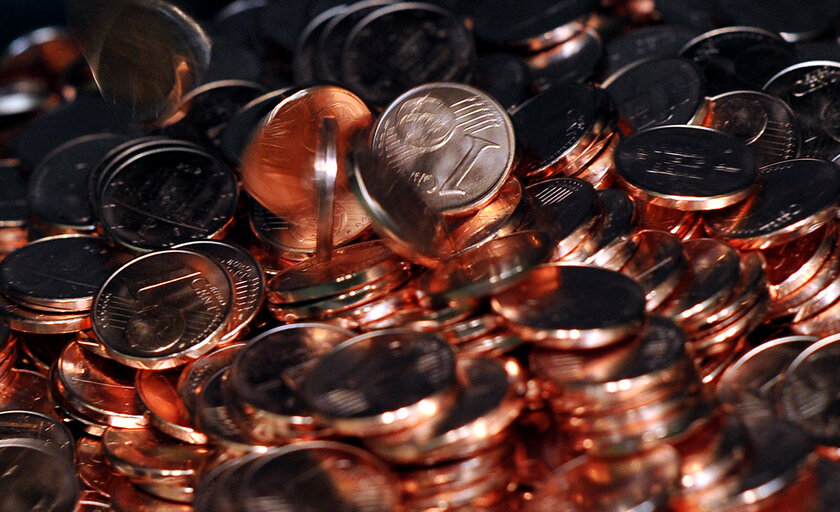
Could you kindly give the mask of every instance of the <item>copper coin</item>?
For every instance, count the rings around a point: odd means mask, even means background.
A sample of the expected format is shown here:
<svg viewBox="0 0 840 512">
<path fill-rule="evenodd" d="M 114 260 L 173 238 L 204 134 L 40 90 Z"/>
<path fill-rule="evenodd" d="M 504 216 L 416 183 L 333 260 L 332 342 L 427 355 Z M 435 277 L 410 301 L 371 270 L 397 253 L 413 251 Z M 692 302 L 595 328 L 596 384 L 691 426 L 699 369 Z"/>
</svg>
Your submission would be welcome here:
<svg viewBox="0 0 840 512">
<path fill-rule="evenodd" d="M 118 270 L 105 282 L 95 299 L 92 311 L 94 332 L 111 357 L 136 368 L 160 369 L 178 366 L 211 350 L 219 341 L 227 324 L 232 307 L 233 287 L 230 275 L 217 261 L 198 253 L 182 250 L 168 250 L 151 253 L 135 259 Z"/>
<path fill-rule="evenodd" d="M 661 230 L 668 232 L 682 238 L 696 220 L 697 214 L 693 212 L 659 206 L 654 205 L 650 203 L 643 203 L 639 205 L 640 207 L 640 219 L 639 223 L 642 228 Z"/>
<path fill-rule="evenodd" d="M 360 436 L 392 433 L 427 421 L 453 402 L 456 382 L 455 355 L 450 345 L 435 335 L 400 329 L 392 329 L 365 334 L 349 339 L 321 358 L 307 374 L 303 383 L 303 396 L 318 416 L 323 417 L 337 432 Z"/>
<path fill-rule="evenodd" d="M 831 247 L 831 252 L 825 260 L 810 279 L 788 294 L 783 296 L 775 296 L 771 313 L 775 317 L 796 313 L 801 305 L 806 303 L 837 278 L 840 267 L 840 248 L 836 245 Z"/>
<path fill-rule="evenodd" d="M 120 474 L 113 468 L 104 451 L 101 440 L 85 436 L 79 438 L 76 444 L 76 460 L 80 478 L 85 485 L 107 497 L 111 495 L 112 490 L 121 480 Z"/>
<path fill-rule="evenodd" d="M 783 297 L 792 293 L 812 278 L 830 256 L 837 241 L 837 230 L 834 223 L 829 223 L 825 227 L 784 244 L 768 248 L 762 251 L 766 262 L 766 273 L 770 288 L 776 297 Z"/>
<path fill-rule="evenodd" d="M 211 448 L 183 443 L 170 438 L 152 428 L 138 428 L 130 429 L 109 427 L 102 435 L 102 446 L 107 457 L 115 469 L 130 478 L 140 478 L 194 477 L 207 461 L 212 452 Z"/>
<path fill-rule="evenodd" d="M 222 369 L 228 366 L 235 355 L 246 344 L 242 343 L 235 343 L 223 348 L 213 351 L 198 358 L 186 365 L 181 371 L 176 384 L 176 391 L 187 412 L 189 418 L 195 412 L 195 404 L 207 379 Z"/>
<path fill-rule="evenodd" d="M 51 381 L 57 399 L 65 409 L 70 408 L 91 422 L 125 428 L 135 428 L 146 425 L 148 421 L 143 412 L 143 406 L 135 392 L 135 370 L 121 365 L 114 361 L 99 357 L 82 350 L 77 344 L 71 343 L 65 349 L 53 367 Z"/>
<path fill-rule="evenodd" d="M 12 369 L 9 376 L 5 380 L 4 384 L 0 390 L 0 409 L 5 411 L 22 410 L 32 411 L 51 416 L 56 416 L 56 404 L 50 393 L 47 379 L 38 373 L 21 369 Z"/>
<path fill-rule="evenodd" d="M 114 489 L 111 498 L 111 509 L 115 512 L 193 512 L 193 507 L 187 504 L 181 503 L 177 503 L 157 498 L 140 490 L 127 479 L 123 479 Z"/>
<path fill-rule="evenodd" d="M 91 316 L 87 313 L 50 313 L 22 307 L 0 293 L 0 318 L 6 326 L 18 331 L 39 334 L 60 334 L 69 333 L 89 328 L 91 324 Z"/>
<path fill-rule="evenodd" d="M 814 159 L 797 159 L 780 162 L 763 168 L 760 173 L 759 186 L 755 194 L 741 204 L 705 215 L 706 227 L 712 235 L 723 238 L 743 249 L 761 249 L 786 242 L 808 233 L 833 218 L 837 211 L 837 204 L 840 197 L 840 171 L 831 163 Z"/>
<path fill-rule="evenodd" d="M 321 120 L 326 117 L 335 118 L 338 125 L 337 144 L 337 171 L 335 204 L 334 237 L 336 246 L 355 237 L 368 226 L 370 221 L 346 186 L 345 160 L 353 134 L 368 129 L 372 123 L 370 111 L 360 99 L 349 91 L 335 86 L 317 86 L 301 90 L 280 102 L 261 124 L 243 157 L 242 174 L 244 188 L 272 213 L 286 220 L 295 227 L 296 237 L 289 241 L 300 248 L 315 250 L 316 229 L 313 220 L 317 218 L 318 191 L 315 185 L 315 156 Z"/>
<path fill-rule="evenodd" d="M 627 337 L 641 325 L 644 314 L 645 301 L 641 287 L 629 278 L 619 273 L 594 267 L 550 264 L 538 267 L 523 280 L 495 296 L 491 302 L 492 308 L 509 322 L 512 329 L 526 339 L 557 348 L 594 348 L 608 345 Z M 608 296 L 613 299 L 608 301 L 603 300 Z"/>
<path fill-rule="evenodd" d="M 735 471 L 744 463 L 750 447 L 746 429 L 738 416 L 730 413 L 715 412 L 705 425 L 673 445 L 681 455 L 682 475 L 681 482 L 682 492 L 688 492 L 709 487 L 716 484 Z"/>
<path fill-rule="evenodd" d="M 149 421 L 157 429 L 183 442 L 194 444 L 206 444 L 208 440 L 206 436 L 192 425 L 187 410 L 176 389 L 177 382 L 181 372 L 175 369 L 162 371 L 138 370 L 135 385 L 137 394 L 149 414 Z"/>
<path fill-rule="evenodd" d="M 509 178 L 492 201 L 486 205 L 479 211 L 471 215 L 465 220 L 459 219 L 455 220 L 455 226 L 451 230 L 451 237 L 456 247 L 462 250 L 469 250 L 500 236 L 504 236 L 511 233 L 522 224 L 530 208 L 530 199 L 524 192 L 521 183 L 515 178 Z"/>
</svg>

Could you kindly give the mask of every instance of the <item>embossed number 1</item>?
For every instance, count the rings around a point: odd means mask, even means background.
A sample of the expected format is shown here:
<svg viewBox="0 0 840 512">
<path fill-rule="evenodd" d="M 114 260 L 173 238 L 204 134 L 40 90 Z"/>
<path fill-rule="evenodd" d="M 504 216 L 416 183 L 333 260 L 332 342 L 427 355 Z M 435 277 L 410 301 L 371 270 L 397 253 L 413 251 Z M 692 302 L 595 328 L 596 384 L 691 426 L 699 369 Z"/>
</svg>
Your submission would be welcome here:
<svg viewBox="0 0 840 512">
<path fill-rule="evenodd" d="M 470 145 L 469 149 L 459 163 L 442 184 L 439 190 L 433 190 L 430 192 L 437 192 L 440 196 L 453 195 L 458 195 L 462 196 L 467 193 L 460 188 L 463 181 L 475 164 L 481 154 L 488 149 L 500 148 L 501 146 L 493 142 L 475 135 L 467 134 L 466 136 L 470 141 Z"/>
</svg>

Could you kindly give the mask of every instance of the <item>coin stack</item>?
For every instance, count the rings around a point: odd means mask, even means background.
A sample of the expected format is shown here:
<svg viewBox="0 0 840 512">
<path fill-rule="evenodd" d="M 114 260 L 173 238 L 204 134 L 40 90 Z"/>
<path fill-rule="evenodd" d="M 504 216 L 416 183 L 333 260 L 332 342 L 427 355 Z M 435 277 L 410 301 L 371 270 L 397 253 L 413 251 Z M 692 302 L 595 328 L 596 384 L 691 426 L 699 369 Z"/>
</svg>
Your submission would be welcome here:
<svg viewBox="0 0 840 512">
<path fill-rule="evenodd" d="M 840 279 L 836 221 L 840 192 L 835 114 L 840 53 L 829 36 L 840 13 L 834 5 L 801 6 L 795 22 L 779 19 L 764 2 L 719 0 L 713 6 L 593 0 L 417 3 L 370 0 L 348 4 L 236 0 L 202 25 L 165 1 L 68 2 L 67 17 L 82 49 L 62 29 L 41 29 L 14 42 L 0 59 L 0 201 L 0 477 L 0 511 L 46 508 L 63 512 L 302 510 L 426 511 L 607 510 L 696 511 L 837 510 L 840 450 L 834 407 Z"/>
</svg>

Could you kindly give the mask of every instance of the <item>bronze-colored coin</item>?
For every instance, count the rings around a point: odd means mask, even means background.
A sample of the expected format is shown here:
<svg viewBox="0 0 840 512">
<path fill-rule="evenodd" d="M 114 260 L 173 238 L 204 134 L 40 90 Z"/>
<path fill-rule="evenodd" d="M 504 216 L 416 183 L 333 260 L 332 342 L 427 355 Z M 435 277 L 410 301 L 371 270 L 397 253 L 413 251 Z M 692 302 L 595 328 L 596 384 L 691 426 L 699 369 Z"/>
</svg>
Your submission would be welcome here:
<svg viewBox="0 0 840 512">
<path fill-rule="evenodd" d="M 840 272 L 840 247 L 834 244 L 828 257 L 811 278 L 799 287 L 790 293 L 784 296 L 774 298 L 773 308 L 771 314 L 775 317 L 796 313 L 800 307 L 814 297 L 834 280 L 835 280 Z"/>
<path fill-rule="evenodd" d="M 591 183 L 596 190 L 605 190 L 613 184 L 616 177 L 614 159 L 616 151 L 622 139 L 621 135 L 617 130 L 610 135 L 605 144 L 593 159 L 585 167 L 571 176 Z"/>
<path fill-rule="evenodd" d="M 341 312 L 331 318 L 320 320 L 327 323 L 350 330 L 366 331 L 371 330 L 371 325 L 378 325 L 399 312 L 408 308 L 418 307 L 414 292 L 409 288 L 403 287 L 392 291 L 382 297 Z"/>
<path fill-rule="evenodd" d="M 246 345 L 243 343 L 235 343 L 204 355 L 191 362 L 182 369 L 176 384 L 176 389 L 179 399 L 183 403 L 187 413 L 187 417 L 192 417 L 195 408 L 195 404 L 207 379 L 222 369 L 228 366 L 237 352 Z"/>
<path fill-rule="evenodd" d="M 178 503 L 157 498 L 140 490 L 127 479 L 123 479 L 113 490 L 111 498 L 111 509 L 115 512 L 193 512 L 193 507 L 188 504 L 182 503 Z"/>
<path fill-rule="evenodd" d="M 136 371 L 111 360 L 96 356 L 82 349 L 75 343 L 69 343 L 53 367 L 50 380 L 55 397 L 62 407 L 78 414 L 90 422 L 124 428 L 135 428 L 147 425 L 148 421 L 143 412 L 144 407 L 136 395 L 134 385 Z"/>
<path fill-rule="evenodd" d="M 91 490 L 83 489 L 80 494 L 74 512 L 108 512 L 110 505 L 110 498 L 98 492 Z"/>
<path fill-rule="evenodd" d="M 766 262 L 766 273 L 771 291 L 777 297 L 784 297 L 794 292 L 811 279 L 828 259 L 837 243 L 837 231 L 835 223 L 829 223 L 825 227 L 781 245 L 771 247 L 762 251 Z"/>
<path fill-rule="evenodd" d="M 53 363 L 59 356 L 65 346 L 76 338 L 75 334 L 47 335 L 42 335 L 18 332 L 16 336 L 21 350 L 26 362 L 32 364 L 37 370 L 46 375 Z M 5 361 L 2 355 L 0 355 L 0 361 Z M 0 353 L 6 352 L 4 347 Z M 0 371 L 0 378 L 2 378 L 2 371 Z"/>
<path fill-rule="evenodd" d="M 505 363 L 490 359 L 464 359 L 458 362 L 459 389 L 455 401 L 449 409 L 433 420 L 394 434 L 367 437 L 364 442 L 367 447 L 382 459 L 397 464 L 418 464 L 429 465 L 448 460 L 455 460 L 467 458 L 503 440 L 503 432 L 519 414 L 523 406 L 524 381 L 521 368 L 512 360 Z"/>
<path fill-rule="evenodd" d="M 268 446 L 249 434 L 246 424 L 248 420 L 239 411 L 232 402 L 231 394 L 228 389 L 229 368 L 224 368 L 207 378 L 203 385 L 195 403 L 194 420 L 201 430 L 216 446 L 216 452 L 214 464 L 229 458 L 234 458 L 253 453 L 263 453 L 269 450 Z"/>
<path fill-rule="evenodd" d="M 94 333 L 110 356 L 129 366 L 148 369 L 163 369 L 180 365 L 209 351 L 218 344 L 227 324 L 233 301 L 233 288 L 231 276 L 217 261 L 198 253 L 182 250 L 167 250 L 154 252 L 137 258 L 123 266 L 105 282 L 95 299 L 92 311 Z"/>
<path fill-rule="evenodd" d="M 265 443 L 277 443 L 300 437 L 311 437 L 329 433 L 329 425 L 315 417 L 311 407 L 304 398 L 303 386 L 311 369 L 326 354 L 343 342 L 353 337 L 353 333 L 333 326 L 311 323 L 300 323 L 271 329 L 251 340 L 233 359 L 227 385 L 235 408 L 243 414 L 243 427 L 253 439 Z"/>
<path fill-rule="evenodd" d="M 455 354 L 450 345 L 435 335 L 400 329 L 393 329 L 364 334 L 347 340 L 320 359 L 304 378 L 303 395 L 314 411 L 339 433 L 360 436 L 394 433 L 427 421 L 452 404 L 456 385 Z"/>
<path fill-rule="evenodd" d="M 408 304 L 401 308 L 393 314 L 378 321 L 367 324 L 364 330 L 369 331 L 396 328 L 408 328 L 412 330 L 423 332 L 437 332 L 453 324 L 469 318 L 478 308 L 480 301 L 474 297 L 460 300 L 453 300 L 439 307 L 427 308 L 415 303 Z M 412 295 L 416 297 L 417 291 L 412 289 Z"/>
<path fill-rule="evenodd" d="M 0 389 L 0 410 L 8 411 L 19 410 L 31 411 L 55 417 L 56 413 L 56 404 L 50 392 L 48 381 L 44 376 L 32 371 L 20 369 L 12 369 Z"/>
<path fill-rule="evenodd" d="M 144 479 L 176 477 L 194 478 L 208 460 L 212 452 L 212 448 L 184 443 L 175 440 L 151 428 L 118 428 L 108 427 L 102 435 L 102 444 L 105 454 L 115 469 L 130 478 Z"/>
<path fill-rule="evenodd" d="M 453 256 L 443 261 L 436 267 L 417 278 L 417 289 L 421 305 L 430 307 L 436 304 L 445 304 L 452 300 L 458 300 L 484 297 L 500 291 L 523 279 L 538 265 L 547 260 L 552 249 L 546 236 L 537 231 L 522 231 L 495 239 L 473 249 Z"/>
<path fill-rule="evenodd" d="M 451 230 L 451 238 L 456 247 L 462 250 L 470 250 L 495 238 L 513 233 L 524 221 L 530 209 L 530 198 L 525 194 L 522 186 L 516 178 L 511 177 L 502 187 L 492 201 L 466 219 L 453 219 L 455 226 Z"/>
<path fill-rule="evenodd" d="M 485 313 L 447 326 L 440 330 L 440 334 L 456 345 L 466 342 L 485 335 L 499 328 L 502 324 L 500 316 L 491 313 Z"/>
<path fill-rule="evenodd" d="M 91 316 L 87 313 L 49 313 L 23 307 L 0 293 L 0 320 L 13 330 L 37 334 L 61 334 L 74 332 L 89 328 L 91 324 Z"/>
<path fill-rule="evenodd" d="M 518 283 L 495 296 L 491 301 L 492 309 L 505 318 L 513 331 L 519 334 L 525 339 L 558 348 L 574 349 L 602 347 L 618 341 L 631 335 L 643 322 L 645 303 L 643 291 L 633 280 L 619 273 L 595 267 L 550 264 L 540 266 Z M 609 301 L 603 300 L 606 296 L 612 297 Z"/>
<path fill-rule="evenodd" d="M 120 474 L 113 468 L 104 451 L 101 440 L 85 436 L 78 439 L 76 443 L 76 460 L 79 476 L 85 485 L 107 497 L 111 495 L 114 488 L 121 480 Z"/>
<path fill-rule="evenodd" d="M 405 494 L 409 496 L 419 495 L 424 496 L 470 484 L 487 477 L 490 473 L 497 470 L 513 456 L 514 447 L 511 442 L 506 442 L 467 458 L 450 462 L 439 463 L 427 468 L 423 467 L 416 467 L 402 468 L 399 472 L 400 484 Z"/>
<path fill-rule="evenodd" d="M 716 212 L 704 214 L 706 227 L 713 236 L 723 238 L 742 249 L 762 249 L 787 242 L 815 230 L 835 216 L 840 195 L 840 170 L 830 162 L 814 159 L 796 159 L 779 162 L 761 169 L 757 192 L 742 203 Z"/>
<path fill-rule="evenodd" d="M 194 444 L 206 444 L 208 440 L 206 436 L 192 425 L 187 410 L 178 393 L 176 387 L 178 379 L 181 374 L 180 370 L 170 369 L 171 370 L 159 371 L 141 370 L 137 372 L 135 384 L 137 395 L 147 410 L 150 424 L 162 432 L 184 442 Z"/>
<path fill-rule="evenodd" d="M 636 251 L 621 270 L 622 273 L 632 278 L 640 284 L 645 292 L 647 311 L 656 310 L 669 298 L 682 280 L 688 269 L 688 264 L 682 243 L 676 236 L 664 231 L 645 229 L 633 235 L 633 239 L 637 247 Z"/>
<path fill-rule="evenodd" d="M 380 240 L 363 242 L 334 250 L 328 262 L 315 258 L 303 261 L 272 278 L 269 284 L 268 296 L 270 301 L 277 304 L 299 302 L 318 299 L 335 295 L 369 283 L 404 266 L 403 260 L 395 254 Z"/>
<path fill-rule="evenodd" d="M 346 185 L 346 157 L 354 134 L 368 129 L 371 124 L 371 114 L 364 102 L 351 92 L 336 86 L 316 86 L 301 90 L 281 101 L 263 121 L 245 153 L 241 170 L 244 188 L 273 214 L 287 221 L 296 228 L 288 231 L 289 239 L 287 244 L 298 249 L 315 251 L 318 192 L 315 179 L 315 156 L 321 121 L 325 117 L 335 118 L 337 125 L 337 170 L 333 240 L 339 245 L 357 236 L 368 227 L 370 220 Z"/>
<path fill-rule="evenodd" d="M 728 475 L 738 470 L 747 457 L 749 446 L 747 431 L 738 415 L 720 412 L 714 412 L 703 427 L 673 445 L 681 455 L 682 476 L 681 481 L 682 492 L 691 492 L 709 487 L 724 479 Z"/>
<path fill-rule="evenodd" d="M 404 505 L 408 512 L 418 512 L 436 508 L 459 510 L 465 508 L 471 508 L 490 512 L 495 510 L 495 506 L 504 500 L 508 494 L 508 487 L 514 479 L 513 471 L 508 467 L 499 467 L 487 477 L 454 489 L 445 490 L 425 496 L 411 497 Z"/>
<path fill-rule="evenodd" d="M 642 228 L 660 230 L 668 232 L 681 238 L 685 235 L 696 220 L 697 216 L 695 212 L 687 211 L 659 206 L 648 203 L 640 203 L 640 219 L 639 223 Z"/>
<path fill-rule="evenodd" d="M 524 340 L 518 335 L 505 329 L 501 329 L 459 344 L 456 348 L 459 357 L 472 358 L 500 358 L 512 352 L 519 347 L 524 344 Z"/>
</svg>

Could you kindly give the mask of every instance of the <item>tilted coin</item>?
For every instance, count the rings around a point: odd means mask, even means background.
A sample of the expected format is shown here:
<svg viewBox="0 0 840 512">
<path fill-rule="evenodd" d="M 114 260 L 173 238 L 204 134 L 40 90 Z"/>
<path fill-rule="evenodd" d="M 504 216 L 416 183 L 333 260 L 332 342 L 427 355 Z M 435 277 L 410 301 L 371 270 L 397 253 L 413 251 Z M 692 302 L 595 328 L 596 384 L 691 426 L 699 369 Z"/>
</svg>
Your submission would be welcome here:
<svg viewBox="0 0 840 512">
<path fill-rule="evenodd" d="M 773 163 L 798 157 L 802 143 L 802 136 L 796 116 L 788 105 L 776 97 L 754 91 L 734 91 L 709 98 L 711 114 L 704 125 L 735 136 L 742 140 L 755 151 L 757 163 L 760 168 Z"/>
<path fill-rule="evenodd" d="M 786 4 L 782 1 L 771 1 L 767 2 L 751 0 L 743 2 L 731 0 L 718 1 L 715 7 L 719 16 L 729 24 L 759 27 L 773 32 L 777 32 L 789 42 L 816 38 L 830 26 L 831 21 L 840 16 L 840 10 L 837 5 L 830 1 L 820 1 L 801 6 L 801 8 L 785 12 L 779 9 Z"/>
<path fill-rule="evenodd" d="M 658 57 L 632 63 L 617 71 L 603 82 L 602 86 L 614 99 L 619 112 L 630 124 L 634 129 L 639 130 L 655 126 L 678 124 L 698 124 L 706 115 L 705 80 L 699 68 L 687 59 L 676 57 Z"/>
<path fill-rule="evenodd" d="M 113 490 L 111 498 L 110 509 L 116 512 L 192 512 L 194 508 L 189 505 L 184 503 L 178 503 L 161 499 L 144 492 L 139 489 L 127 479 L 123 479 Z"/>
<path fill-rule="evenodd" d="M 48 445 L 31 440 L 11 438 L 0 440 L 0 469 L 5 477 L 0 480 L 0 510 L 7 512 L 23 510 L 48 510 L 58 512 L 73 512 L 80 490 L 80 486 L 72 461 L 51 449 Z"/>
<path fill-rule="evenodd" d="M 532 206 L 530 196 L 524 192 L 524 188 L 516 178 L 511 177 L 501 188 L 494 199 L 480 210 L 464 220 L 460 219 L 454 220 L 455 226 L 451 231 L 451 238 L 457 249 L 466 250 L 474 248 L 498 237 L 510 234 L 522 225 Z"/>
<path fill-rule="evenodd" d="M 195 409 L 195 404 L 207 379 L 219 371 L 227 367 L 236 353 L 243 347 L 245 343 L 235 343 L 206 354 L 190 362 L 182 369 L 176 385 L 177 394 L 191 417 Z"/>
<path fill-rule="evenodd" d="M 57 312 L 78 312 L 88 310 L 98 289 L 114 271 L 132 258 L 129 253 L 113 248 L 105 238 L 80 235 L 66 235 L 46 238 L 30 243 L 7 256 L 0 265 L 0 288 L 7 296 L 20 303 L 35 309 Z"/>
<path fill-rule="evenodd" d="M 112 489 L 123 479 L 110 463 L 105 454 L 100 439 L 85 436 L 79 438 L 76 444 L 76 459 L 80 479 L 89 488 L 105 496 L 110 496 Z"/>
<path fill-rule="evenodd" d="M 706 227 L 712 235 L 723 238 L 742 249 L 761 249 L 790 241 L 819 227 L 835 215 L 840 197 L 840 170 L 831 163 L 815 159 L 795 159 L 777 163 L 763 168 L 759 174 L 758 188 L 754 194 L 742 203 L 704 216 Z"/>
<path fill-rule="evenodd" d="M 62 313 L 51 313 L 23 307 L 0 293 L 0 320 L 9 327 L 15 330 L 29 333 L 42 334 L 61 334 L 74 332 L 89 328 L 91 324 L 91 318 L 88 312 Z"/>
<path fill-rule="evenodd" d="M 176 387 L 180 372 L 177 368 L 163 371 L 142 370 L 137 372 L 135 386 L 138 396 L 148 413 L 149 422 L 158 430 L 174 438 L 187 443 L 196 444 L 206 444 L 208 440 L 205 434 L 197 430 L 191 420 L 184 404 L 177 392 Z"/>
<path fill-rule="evenodd" d="M 303 388 L 307 375 L 322 357 L 339 344 L 353 337 L 353 333 L 340 328 L 322 324 L 308 323 L 300 323 L 273 328 L 254 338 L 233 359 L 227 385 L 235 404 L 246 420 L 243 424 L 252 438 L 265 442 L 277 442 L 288 438 L 312 436 L 327 431 L 327 426 L 314 417 L 311 408 L 304 398 Z"/>
<path fill-rule="evenodd" d="M 425 3 L 400 2 L 393 5 L 373 10 L 357 23 L 349 34 L 341 52 L 341 80 L 373 105 L 384 105 L 408 89 L 430 82 L 463 82 L 468 78 L 475 62 L 475 50 L 473 40 L 465 26 L 454 15 L 439 7 Z M 322 36 L 329 39 L 328 28 Z"/>
<path fill-rule="evenodd" d="M 790 336 L 767 341 L 744 354 L 724 372 L 717 385 L 717 396 L 720 401 L 733 405 L 740 415 L 750 418 L 766 417 L 775 417 L 779 415 L 777 404 L 781 385 L 785 378 L 786 370 L 803 350 L 819 340 L 815 337 L 801 336 Z"/>
<path fill-rule="evenodd" d="M 680 51 L 680 55 L 693 61 L 704 71 L 711 94 L 717 94 L 737 90 L 759 90 L 766 81 L 779 71 L 795 62 L 794 48 L 779 35 L 759 28 L 735 26 L 712 30 L 698 36 L 687 43 Z"/>
<path fill-rule="evenodd" d="M 526 62 L 534 79 L 535 88 L 539 91 L 546 91 L 550 89 L 570 82 L 581 83 L 588 81 L 595 71 L 597 65 L 601 60 L 603 52 L 602 38 L 594 28 L 588 26 L 579 31 L 577 21 L 568 25 L 575 28 L 573 36 L 563 43 L 527 57 Z"/>
<path fill-rule="evenodd" d="M 400 329 L 393 329 L 364 334 L 347 340 L 320 359 L 305 377 L 302 390 L 307 403 L 338 432 L 359 436 L 395 432 L 429 420 L 453 401 L 456 382 L 455 355 L 450 345 L 435 335 Z"/>
<path fill-rule="evenodd" d="M 347 5 L 341 4 L 330 8 L 313 17 L 307 24 L 300 33 L 293 54 L 292 67 L 294 76 L 297 83 L 308 83 L 314 81 L 316 77 L 315 61 L 318 41 L 331 20 L 346 10 Z"/>
<path fill-rule="evenodd" d="M 347 5 L 328 20 L 318 36 L 313 55 L 314 70 L 315 76 L 320 80 L 338 83 L 342 81 L 341 67 L 343 62 L 343 56 L 342 51 L 347 43 L 350 34 L 354 29 L 366 16 L 379 9 L 392 4 L 392 0 L 365 0 Z"/>
<path fill-rule="evenodd" d="M 595 6 L 595 2 L 588 0 L 565 0 L 561 2 L 543 1 L 530 3 L 526 6 L 516 6 L 491 2 L 481 2 L 476 5 L 473 14 L 477 39 L 493 45 L 524 49 L 533 51 L 556 45 L 568 39 L 576 31 L 581 29 L 579 19 L 584 18 Z"/>
<path fill-rule="evenodd" d="M 237 456 L 254 452 L 265 452 L 268 448 L 260 443 L 256 436 L 252 436 L 244 427 L 245 423 L 234 407 L 227 386 L 229 372 L 226 367 L 211 375 L 205 380 L 196 400 L 194 407 L 193 417 L 195 422 L 204 434 L 215 444 L 218 451 L 223 453 L 222 458 L 226 455 Z"/>
<path fill-rule="evenodd" d="M 150 253 L 135 259 L 119 269 L 105 282 L 94 301 L 92 312 L 94 332 L 110 356 L 129 366 L 150 369 L 160 369 L 178 366 L 211 350 L 220 340 L 228 321 L 233 298 L 231 277 L 219 262 L 197 253 L 183 250 L 169 250 Z"/>
<path fill-rule="evenodd" d="M 668 57 L 677 55 L 679 51 L 687 42 L 698 34 L 696 30 L 681 24 L 670 24 L 666 23 L 633 28 L 629 31 L 607 41 L 605 47 L 606 76 L 613 74 L 622 68 L 637 61 L 657 56 Z"/>
<path fill-rule="evenodd" d="M 735 138 L 707 128 L 683 126 L 660 126 L 637 132 L 622 141 L 616 150 L 615 159 L 616 170 L 624 187 L 635 197 L 659 206 L 688 210 L 709 210 L 722 208 L 741 201 L 752 192 L 758 176 L 758 169 L 753 154 L 744 143 Z"/>
<path fill-rule="evenodd" d="M 837 231 L 834 223 L 828 223 L 825 227 L 815 230 L 808 234 L 795 239 L 789 242 L 761 250 L 766 262 L 765 270 L 769 286 L 776 298 L 781 298 L 794 292 L 811 279 L 820 269 L 830 256 L 837 242 Z"/>
<path fill-rule="evenodd" d="M 6 411 L 0 412 L 0 442 L 14 439 L 31 441 L 41 445 L 70 461 L 75 461 L 75 450 L 73 440 L 73 436 L 67 426 L 55 418 L 31 411 L 20 410 L 18 411 Z"/>
<path fill-rule="evenodd" d="M 106 455 L 116 470 L 131 478 L 195 477 L 197 473 L 207 461 L 212 452 L 212 448 L 183 443 L 168 437 L 152 428 L 107 428 L 103 434 L 102 443 Z"/>
<path fill-rule="evenodd" d="M 619 273 L 595 267 L 551 264 L 538 267 L 518 283 L 493 297 L 491 302 L 492 308 L 509 322 L 511 328 L 525 339 L 558 348 L 594 348 L 608 345 L 628 336 L 640 326 L 644 315 L 645 303 L 643 289 L 631 279 Z"/>
<path fill-rule="evenodd" d="M 835 160 L 840 154 L 840 139 L 838 129 L 837 111 L 840 106 L 838 99 L 840 92 L 837 84 L 840 73 L 840 64 L 832 61 L 811 61 L 792 65 L 779 71 L 775 76 L 768 78 L 762 90 L 785 101 L 795 113 L 802 132 L 802 156 L 830 160 Z"/>
<path fill-rule="evenodd" d="M 56 416 L 56 404 L 49 389 L 49 383 L 45 377 L 33 371 L 13 368 L 4 380 L 4 385 L 0 392 L 0 410 L 8 411 L 23 410 L 35 412 L 50 416 Z"/>
</svg>

